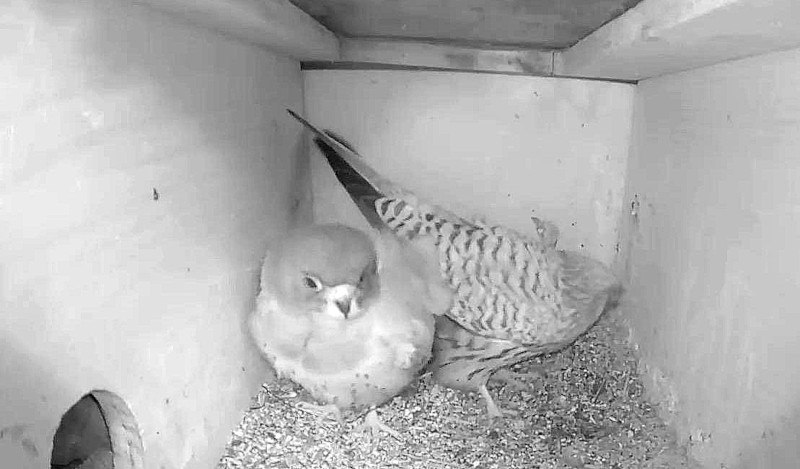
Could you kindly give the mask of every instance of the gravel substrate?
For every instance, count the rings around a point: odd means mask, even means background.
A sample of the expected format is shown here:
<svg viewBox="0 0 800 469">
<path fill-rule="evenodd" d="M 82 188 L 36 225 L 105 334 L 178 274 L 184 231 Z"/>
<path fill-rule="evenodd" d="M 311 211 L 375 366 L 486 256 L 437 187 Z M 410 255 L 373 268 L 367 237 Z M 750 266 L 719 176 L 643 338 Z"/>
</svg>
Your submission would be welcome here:
<svg viewBox="0 0 800 469">
<path fill-rule="evenodd" d="M 434 469 L 503 468 L 549 469 L 554 468 L 696 468 L 677 444 L 672 433 L 659 418 L 654 407 L 645 399 L 634 355 L 612 317 L 606 317 L 572 346 L 559 353 L 542 357 L 518 367 L 523 372 L 532 366 L 541 365 L 547 369 L 546 377 L 530 379 L 525 390 L 497 383 L 489 387 L 500 408 L 515 414 L 492 424 L 486 418 L 485 406 L 478 395 L 468 395 L 432 384 L 429 376 L 424 376 L 414 388 L 379 408 L 378 412 L 385 423 L 402 434 L 402 442 L 386 434 L 375 437 L 355 431 L 360 419 L 347 421 L 344 426 L 332 421 L 323 421 L 299 409 L 296 404 L 309 397 L 299 388 L 286 380 L 265 384 L 229 441 L 218 468 L 307 468 L 311 469 L 368 468 L 430 468 Z"/>
</svg>

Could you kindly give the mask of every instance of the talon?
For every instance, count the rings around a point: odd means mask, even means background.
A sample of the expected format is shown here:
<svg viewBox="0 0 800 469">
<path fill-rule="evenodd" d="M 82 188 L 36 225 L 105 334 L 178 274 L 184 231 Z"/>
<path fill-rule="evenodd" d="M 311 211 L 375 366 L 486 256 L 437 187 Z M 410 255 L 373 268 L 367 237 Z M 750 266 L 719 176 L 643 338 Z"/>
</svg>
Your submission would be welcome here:
<svg viewBox="0 0 800 469">
<path fill-rule="evenodd" d="M 512 410 L 508 410 L 502 411 L 496 404 L 490 394 L 485 384 L 479 387 L 479 392 L 486 402 L 487 411 L 490 419 L 491 420 L 499 418 L 504 418 L 506 414 L 514 416 L 519 414 L 517 412 Z"/>
<path fill-rule="evenodd" d="M 332 419 L 342 425 L 344 421 L 341 412 L 334 404 L 321 405 L 313 404 L 306 402 L 299 402 L 294 405 L 297 409 L 316 416 L 322 420 L 328 419 Z"/>
<path fill-rule="evenodd" d="M 383 423 L 375 409 L 371 409 L 366 415 L 363 422 L 358 427 L 359 432 L 368 433 L 374 437 L 382 431 L 390 435 L 399 440 L 402 440 L 400 433 Z"/>
<path fill-rule="evenodd" d="M 531 389 L 530 380 L 540 378 L 546 376 L 546 368 L 543 366 L 536 366 L 529 372 L 516 372 L 505 369 L 501 369 L 497 371 L 491 376 L 490 380 L 502 382 L 518 391 L 530 391 Z"/>
</svg>

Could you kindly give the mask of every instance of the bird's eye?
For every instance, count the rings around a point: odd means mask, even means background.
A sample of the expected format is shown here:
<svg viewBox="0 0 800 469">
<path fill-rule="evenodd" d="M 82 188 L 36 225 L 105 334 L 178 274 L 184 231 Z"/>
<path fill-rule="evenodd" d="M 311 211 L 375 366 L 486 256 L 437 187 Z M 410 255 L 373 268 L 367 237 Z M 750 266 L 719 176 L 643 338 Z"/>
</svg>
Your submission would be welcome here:
<svg viewBox="0 0 800 469">
<path fill-rule="evenodd" d="M 306 287 L 307 287 L 316 291 L 320 291 L 321 287 L 320 283 L 315 279 L 314 278 L 309 276 L 305 276 L 303 280 Z"/>
<path fill-rule="evenodd" d="M 376 270 L 376 266 L 374 262 L 372 262 L 364 271 L 363 270 L 359 279 L 359 284 L 361 284 L 365 282 L 369 277 L 375 274 Z"/>
</svg>

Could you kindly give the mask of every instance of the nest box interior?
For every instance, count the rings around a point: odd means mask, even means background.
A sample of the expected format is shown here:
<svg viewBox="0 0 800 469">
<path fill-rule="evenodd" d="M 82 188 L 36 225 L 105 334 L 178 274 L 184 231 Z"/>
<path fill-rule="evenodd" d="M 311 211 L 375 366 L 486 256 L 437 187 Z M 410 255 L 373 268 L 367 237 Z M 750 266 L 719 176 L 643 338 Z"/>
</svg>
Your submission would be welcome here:
<svg viewBox="0 0 800 469">
<path fill-rule="evenodd" d="M 0 431 L 0 460 L 14 468 L 69 467 L 90 460 L 98 467 L 159 469 L 213 467 L 243 410 L 269 372 L 246 337 L 243 319 L 253 307 L 262 257 L 269 242 L 293 224 L 311 220 L 361 223 L 319 160 L 310 160 L 305 134 L 284 109 L 300 110 L 312 121 L 346 136 L 383 174 L 423 196 L 523 231 L 531 229 L 532 210 L 561 227 L 560 247 L 582 250 L 614 267 L 629 292 L 623 310 L 649 392 L 692 455 L 707 468 L 795 467 L 800 433 L 800 371 L 796 368 L 799 284 L 800 180 L 800 7 L 794 0 L 391 1 L 351 0 L 11 0 L 0 7 Z"/>
</svg>

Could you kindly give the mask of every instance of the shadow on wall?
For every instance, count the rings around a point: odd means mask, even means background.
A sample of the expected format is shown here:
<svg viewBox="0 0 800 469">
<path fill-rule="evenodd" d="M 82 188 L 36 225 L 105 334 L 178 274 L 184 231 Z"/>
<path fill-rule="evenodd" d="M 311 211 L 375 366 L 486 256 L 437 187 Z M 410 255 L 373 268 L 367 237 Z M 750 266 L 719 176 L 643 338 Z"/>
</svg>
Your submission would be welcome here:
<svg viewBox="0 0 800 469">
<path fill-rule="evenodd" d="M 139 166 L 163 166 L 180 154 L 196 150 L 216 155 L 209 168 L 209 159 L 203 159 L 201 169 L 186 162 L 187 170 L 248 175 L 251 180 L 214 187 L 207 184 L 208 179 L 225 180 L 221 177 L 203 178 L 204 185 L 190 183 L 195 174 L 185 174 L 187 182 L 178 187 L 164 187 L 156 177 L 141 187 L 142 196 L 164 201 L 179 199 L 199 211 L 215 212 L 207 203 L 209 193 L 216 193 L 211 199 L 220 205 L 220 212 L 227 213 L 226 203 L 247 204 L 251 217 L 230 220 L 227 226 L 215 227 L 216 233 L 208 233 L 207 227 L 190 230 L 200 238 L 211 234 L 223 240 L 235 239 L 232 233 L 258 236 L 277 220 L 267 219 L 287 206 L 292 207 L 292 216 L 307 222 L 310 216 L 311 190 L 303 181 L 309 171 L 305 141 L 297 124 L 284 110 L 301 104 L 302 89 L 275 92 L 273 84 L 258 82 L 265 75 L 279 74 L 278 82 L 297 84 L 300 76 L 299 64 L 260 49 L 250 48 L 244 53 L 238 43 L 221 41 L 216 33 L 185 35 L 174 26 L 175 18 L 144 6 L 113 0 L 34 0 L 29 2 L 42 26 L 35 34 L 50 34 L 69 46 L 69 53 L 52 52 L 53 69 L 72 71 L 61 87 L 36 100 L 60 102 L 81 95 L 80 115 L 92 121 L 82 139 L 113 138 L 112 134 L 130 129 L 141 134 L 142 150 L 132 158 L 115 158 L 111 155 L 94 171 L 137 171 Z M 195 127 L 191 133 L 198 141 L 172 141 L 171 154 L 147 154 L 145 141 L 167 138 L 173 123 Z M 151 104 L 159 110 L 143 116 L 140 112 L 126 113 L 125 106 L 142 106 L 136 99 L 138 95 L 159 97 Z M 228 252 L 233 258 L 252 263 L 254 272 L 258 271 L 266 245 L 253 252 Z M 224 74 L 229 94 L 205 86 L 208 74 Z M 285 155 L 266 155 L 253 167 L 252 151 L 261 148 L 290 149 Z M 271 185 L 267 199 L 252 196 L 252 189 Z M 165 47 L 164 42 L 171 39 L 179 46 Z M 44 158 L 55 158 L 54 152 L 41 152 Z M 223 70 L 215 69 L 215 63 L 231 66 Z M 163 36 L 171 30 L 177 30 L 173 38 Z M 74 76 L 74 69 L 83 70 L 83 76 Z M 158 34 L 150 36 L 147 29 L 158 30 Z M 242 249 L 231 243 L 230 250 Z M 75 59 L 84 62 L 76 68 Z M 202 198 L 204 203 L 191 203 Z M 275 177 L 288 173 L 291 177 Z M 26 172 L 23 176 L 37 176 Z"/>
<path fill-rule="evenodd" d="M 28 416 L 41 408 L 55 415 L 63 413 L 66 409 L 59 409 L 57 404 L 48 401 L 46 393 L 34 394 L 27 392 L 29 388 L 55 391 L 61 393 L 69 393 L 70 386 L 60 380 L 60 375 L 53 370 L 44 369 L 44 364 L 21 352 L 14 345 L 14 338 L 0 330 L 0 379 L 8 386 L 18 383 L 21 391 L 25 392 L 23 402 L 16 402 L 14 407 L 0 406 L 0 453 L 4 467 L 25 467 L 29 460 L 43 460 L 43 453 L 48 446 L 38 429 L 36 429 Z"/>
<path fill-rule="evenodd" d="M 0 224 L 8 218 L 10 229 L 2 234 L 0 252 L 12 254 L 0 270 L 0 337 L 14 339 L 0 348 L 0 455 L 11 446 L 24 463 L 8 467 L 43 467 L 59 417 L 91 389 L 110 389 L 123 394 L 145 428 L 162 427 L 160 439 L 146 432 L 149 461 L 177 468 L 181 463 L 205 465 L 231 425 L 257 385 L 262 361 L 253 347 L 242 345 L 245 312 L 255 299 L 258 270 L 269 236 L 282 228 L 303 199 L 303 143 L 299 128 L 284 109 L 302 105 L 299 63 L 178 23 L 164 14 L 125 0 L 11 0 L 0 45 L 4 59 L 0 64 L 0 151 L 12 155 L 3 161 Z M 206 406 L 221 392 L 227 396 L 217 407 Z"/>
<path fill-rule="evenodd" d="M 800 401 L 797 401 L 790 412 L 785 415 L 764 430 L 759 441 L 752 442 L 748 447 L 743 449 L 740 460 L 734 469 L 760 469 L 789 468 L 796 467 L 800 458 L 800 414 Z"/>
<path fill-rule="evenodd" d="M 263 76 L 275 76 L 278 83 L 299 83 L 299 63 L 255 47 L 244 48 L 236 41 L 224 39 L 216 33 L 186 34 L 186 28 L 195 29 L 166 14 L 135 3 L 115 0 L 34 0 L 29 3 L 37 19 L 36 35 L 47 35 L 53 38 L 50 42 L 64 44 L 48 56 L 55 72 L 67 71 L 60 89 L 46 90 L 52 94 L 40 99 L 60 102 L 81 96 L 80 117 L 88 121 L 85 139 L 101 138 L 133 126 L 143 142 L 139 158 L 107 158 L 105 170 L 130 170 L 143 163 L 155 165 L 195 148 L 218 155 L 213 161 L 214 167 L 202 169 L 223 174 L 227 170 L 253 165 L 252 151 L 257 148 L 290 148 L 286 155 L 264 155 L 260 163 L 264 165 L 246 173 L 253 179 L 270 179 L 271 184 L 279 184 L 270 193 L 269 208 L 290 206 L 296 209 L 307 201 L 309 190 L 297 181 L 304 174 L 303 161 L 306 154 L 298 127 L 283 110 L 302 101 L 302 89 L 276 91 L 275 83 L 264 83 Z M 176 124 L 182 127 L 175 135 L 185 135 L 189 129 L 195 139 L 172 142 L 172 154 L 146 155 L 146 140 L 164 138 Z M 246 194 L 229 193 L 251 187 L 245 183 L 233 188 L 220 182 L 220 187 L 180 187 L 181 191 L 198 195 L 219 189 L 247 201 Z M 170 197 L 170 188 L 158 188 L 158 181 L 152 181 L 163 197 Z M 282 173 L 291 170 L 291 177 L 270 178 L 271 173 Z M 151 115 L 140 115 L 142 105 L 152 107 Z M 256 230 L 259 224 L 250 220 L 245 229 Z M 225 88 L 208 86 L 221 80 L 226 84 Z M 126 106 L 139 110 L 136 115 L 128 115 Z M 147 186 L 141 190 L 149 194 L 154 188 Z M 139 95 L 152 103 L 137 102 Z"/>
</svg>

